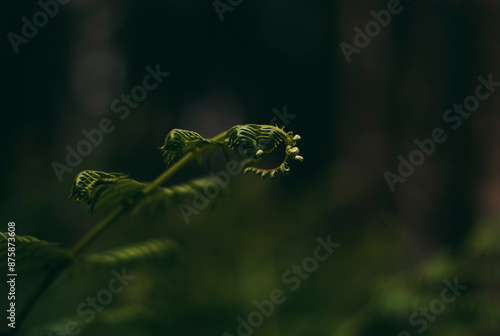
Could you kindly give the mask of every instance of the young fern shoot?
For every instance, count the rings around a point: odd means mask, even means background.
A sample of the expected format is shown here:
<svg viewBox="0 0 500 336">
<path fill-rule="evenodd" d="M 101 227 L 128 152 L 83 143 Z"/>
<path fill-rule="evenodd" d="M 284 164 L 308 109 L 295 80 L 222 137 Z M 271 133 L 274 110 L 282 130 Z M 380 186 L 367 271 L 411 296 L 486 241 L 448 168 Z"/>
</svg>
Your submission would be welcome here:
<svg viewBox="0 0 500 336">
<path fill-rule="evenodd" d="M 89 206 L 89 214 L 110 209 L 109 213 L 70 249 L 62 249 L 51 243 L 41 241 L 33 237 L 20 238 L 18 249 L 25 253 L 25 269 L 30 269 L 36 266 L 45 267 L 49 272 L 48 276 L 37 289 L 18 318 L 16 332 L 32 309 L 48 288 L 76 267 L 87 267 L 137 261 L 162 255 L 171 254 L 175 251 L 175 243 L 164 239 L 151 240 L 87 256 L 80 256 L 85 248 L 103 231 L 125 215 L 136 215 L 142 213 L 157 215 L 159 210 L 164 211 L 172 201 L 178 201 L 182 197 L 193 195 L 203 188 L 209 187 L 217 183 L 213 178 L 205 177 L 195 179 L 178 186 L 162 187 L 173 175 L 194 160 L 201 162 L 205 151 L 209 168 L 216 149 L 220 148 L 229 162 L 229 150 L 233 151 L 239 158 L 245 173 L 252 173 L 264 178 L 268 176 L 275 178 L 279 175 L 288 175 L 292 161 L 304 161 L 296 145 L 301 137 L 278 127 L 267 125 L 248 124 L 235 126 L 211 139 L 204 138 L 196 132 L 178 129 L 171 130 L 166 137 L 164 144 L 160 149 L 163 153 L 167 168 L 154 182 L 138 182 L 121 173 L 110 173 L 88 170 L 80 172 L 75 179 L 70 196 L 78 202 L 83 201 Z M 255 163 L 276 150 L 280 144 L 285 144 L 285 153 L 283 161 L 276 168 L 266 169 L 256 167 Z M 7 233 L 0 233 L 0 246 L 7 244 Z M 36 252 L 36 265 L 28 258 Z"/>
<path fill-rule="evenodd" d="M 290 161 L 295 160 L 300 162 L 303 160 L 296 145 L 301 137 L 276 126 L 249 124 L 235 126 L 213 139 L 207 139 L 195 132 L 186 130 L 176 129 L 171 130 L 166 137 L 164 144 L 160 149 L 163 153 L 167 167 L 171 167 L 164 173 L 169 173 L 177 168 L 179 164 L 185 165 L 180 159 L 184 154 L 186 158 L 196 159 L 200 164 L 202 153 L 207 152 L 207 163 L 210 167 L 211 159 L 216 149 L 220 147 L 224 153 L 227 160 L 229 160 L 228 150 L 234 151 L 240 158 L 245 173 L 253 173 L 264 178 L 268 176 L 275 178 L 279 175 L 287 175 L 290 170 Z M 70 196 L 77 201 L 85 201 L 89 206 L 89 212 L 110 206 L 122 205 L 126 209 L 136 208 L 133 213 L 139 213 L 143 208 L 156 209 L 161 206 L 166 207 L 173 198 L 193 194 L 198 190 L 215 183 L 210 177 L 190 181 L 183 185 L 170 188 L 163 188 L 159 186 L 167 180 L 161 177 L 152 183 L 143 183 L 130 179 L 123 173 L 109 173 L 87 170 L 79 173 L 75 180 Z M 277 167 L 269 169 L 258 168 L 252 165 L 274 151 L 283 141 L 285 145 L 285 155 L 283 161 Z"/>
</svg>

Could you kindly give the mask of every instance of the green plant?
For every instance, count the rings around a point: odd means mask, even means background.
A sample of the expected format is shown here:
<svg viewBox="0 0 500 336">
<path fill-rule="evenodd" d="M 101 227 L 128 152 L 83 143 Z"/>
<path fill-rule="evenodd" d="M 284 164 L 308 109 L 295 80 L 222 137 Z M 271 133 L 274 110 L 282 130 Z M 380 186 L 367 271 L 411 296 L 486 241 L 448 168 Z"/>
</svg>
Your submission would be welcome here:
<svg viewBox="0 0 500 336">
<path fill-rule="evenodd" d="M 83 250 L 104 230 L 124 216 L 155 215 L 169 206 L 172 201 L 179 201 L 184 197 L 195 194 L 198 190 L 216 183 L 214 179 L 208 177 L 198 178 L 181 185 L 169 187 L 162 187 L 173 175 L 194 160 L 201 164 L 203 154 L 206 153 L 207 167 L 211 166 L 212 157 L 216 149 L 220 148 L 228 161 L 230 158 L 229 151 L 234 152 L 246 173 L 253 173 L 264 178 L 268 176 L 272 178 L 289 173 L 291 160 L 303 161 L 296 144 L 300 137 L 275 126 L 249 124 L 235 126 L 211 139 L 205 139 L 197 133 L 191 131 L 176 129 L 169 132 L 161 149 L 168 167 L 155 181 L 146 183 L 136 181 L 121 173 L 110 173 L 88 170 L 80 172 L 77 176 L 72 187 L 70 196 L 78 202 L 83 201 L 89 205 L 89 213 L 108 211 L 107 215 L 70 249 L 63 249 L 52 243 L 39 240 L 33 237 L 16 236 L 16 268 L 17 272 L 43 268 L 48 270 L 49 274 L 36 290 L 18 317 L 15 332 L 19 329 L 34 306 L 49 287 L 75 270 L 104 266 L 110 266 L 175 253 L 177 246 L 173 241 L 166 239 L 154 239 L 82 257 Z M 258 168 L 253 165 L 278 148 L 281 143 L 285 148 L 285 157 L 277 167 L 269 169 Z M 8 237 L 7 233 L 0 233 L 0 252 L 6 254 Z M 116 316 L 108 311 L 108 319 L 120 320 L 120 316 L 129 311 L 121 309 Z M 2 267 L 7 267 L 7 259 L 5 255 L 2 259 Z"/>
</svg>

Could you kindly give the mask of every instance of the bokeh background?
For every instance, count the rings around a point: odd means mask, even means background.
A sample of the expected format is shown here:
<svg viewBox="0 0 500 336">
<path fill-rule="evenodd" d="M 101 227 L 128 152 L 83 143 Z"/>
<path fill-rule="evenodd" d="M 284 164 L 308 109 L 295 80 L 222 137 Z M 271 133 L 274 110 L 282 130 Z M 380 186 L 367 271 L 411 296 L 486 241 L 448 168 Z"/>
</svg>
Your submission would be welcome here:
<svg viewBox="0 0 500 336">
<path fill-rule="evenodd" d="M 172 128 L 190 129 L 210 138 L 236 124 L 254 123 L 267 124 L 284 108 L 292 116 L 285 128 L 301 135 L 300 149 L 305 161 L 292 167 L 290 176 L 273 181 L 247 175 L 233 177 L 226 191 L 186 225 L 175 204 L 162 216 L 131 220 L 124 219 L 102 234 L 86 251 L 95 252 L 154 237 L 169 237 L 180 244 L 182 257 L 177 262 L 157 261 L 127 265 L 127 272 L 137 277 L 81 334 L 85 335 L 237 335 L 238 317 L 246 318 L 255 308 L 252 302 L 266 300 L 273 289 L 282 289 L 287 298 L 261 326 L 254 328 L 253 335 L 417 335 L 420 327 L 409 323 L 410 316 L 440 297 L 446 278 L 469 287 L 426 326 L 423 335 L 500 335 L 499 255 L 500 167 L 500 92 L 493 93 L 455 132 L 442 120 L 445 111 L 474 93 L 480 75 L 500 80 L 499 57 L 500 6 L 497 1 L 438 0 L 402 1 L 403 10 L 348 64 L 339 46 L 342 41 L 353 45 L 354 29 L 374 20 L 370 12 L 387 8 L 387 1 L 245 0 L 219 18 L 212 1 L 73 0 L 59 8 L 59 12 L 15 53 L 6 35 L 10 32 L 20 34 L 23 16 L 30 19 L 41 7 L 36 1 L 3 0 L 0 6 L 2 20 L 3 140 L 0 170 L 2 178 L 1 209 L 3 230 L 8 221 L 16 221 L 18 235 L 31 235 L 69 248 L 98 221 L 99 215 L 89 217 L 85 206 L 67 198 L 77 172 L 86 169 L 125 173 L 140 181 L 151 181 L 164 170 L 159 146 Z M 34 327 L 72 317 L 78 304 L 104 287 L 110 279 L 109 271 L 77 274 L 50 289 L 34 309 L 20 333 L 28 335 Z M 428 138 L 435 127 L 444 128 L 450 137 L 403 183 L 397 183 L 395 193 L 390 191 L 383 173 L 397 171 L 399 154 L 406 158 L 415 148 L 414 139 Z M 106 116 L 117 126 L 79 165 L 59 181 L 50 165 L 55 161 L 64 163 L 67 145 L 73 148 L 85 138 L 81 130 L 95 129 Z M 282 274 L 312 255 L 318 237 L 328 237 L 342 246 L 294 291 L 281 281 Z M 113 101 L 142 83 L 146 66 L 157 66 L 171 74 L 122 120 L 110 109 Z M 41 271 L 19 276 L 17 301 L 20 307 L 45 274 Z M 170 183 L 179 183 L 208 171 L 192 164 Z M 215 171 L 224 165 L 220 157 Z"/>
</svg>

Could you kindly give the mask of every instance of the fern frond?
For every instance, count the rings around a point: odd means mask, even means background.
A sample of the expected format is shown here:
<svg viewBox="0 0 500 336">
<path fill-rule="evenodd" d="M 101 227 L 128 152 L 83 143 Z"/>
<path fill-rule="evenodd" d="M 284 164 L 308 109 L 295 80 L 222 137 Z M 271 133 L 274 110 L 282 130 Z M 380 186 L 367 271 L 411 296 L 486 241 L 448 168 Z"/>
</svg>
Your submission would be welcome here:
<svg viewBox="0 0 500 336">
<path fill-rule="evenodd" d="M 128 264 L 139 261 L 155 258 L 166 258 L 174 256 L 175 258 L 179 253 L 179 245 L 175 242 L 171 240 L 163 238 L 149 240 L 119 248 L 106 251 L 90 255 L 81 261 L 81 266 L 86 267 L 113 267 L 124 264 Z"/>
<path fill-rule="evenodd" d="M 128 205 L 132 204 L 134 199 L 143 197 L 142 191 L 147 184 L 135 181 L 135 180 L 123 178 L 112 183 L 101 185 L 95 192 L 90 204 L 89 211 L 91 214 L 104 208 L 121 204 Z"/>
<path fill-rule="evenodd" d="M 139 199 L 136 205 L 132 211 L 131 216 L 136 217 L 147 217 L 152 214 L 160 215 L 165 214 L 165 210 L 169 208 L 172 203 L 180 203 L 184 198 L 192 197 L 198 193 L 206 189 L 211 189 L 220 188 L 217 180 L 210 177 L 203 177 L 188 181 L 186 183 L 169 187 L 158 187 L 152 190 L 150 193 Z M 152 221 L 154 219 L 149 217 L 148 221 Z"/>
<path fill-rule="evenodd" d="M 204 138 L 196 132 L 186 130 L 176 129 L 172 129 L 167 135 L 165 139 L 164 145 L 160 148 L 163 152 L 165 158 L 165 162 L 167 166 L 169 166 L 174 163 L 186 152 L 191 151 L 195 151 L 201 147 L 210 144 L 218 144 L 217 142 Z"/>
<path fill-rule="evenodd" d="M 184 198 L 193 196 L 197 193 L 205 189 L 220 189 L 216 179 L 210 177 L 206 177 L 194 179 L 186 183 L 169 187 L 156 187 L 148 193 L 143 193 L 144 189 L 151 185 L 150 183 L 142 183 L 131 179 L 125 178 L 125 175 L 114 178 L 109 178 L 110 174 L 102 172 L 97 172 L 101 176 L 106 176 L 106 180 L 94 182 L 92 186 L 87 188 L 86 201 L 89 206 L 89 213 L 91 214 L 106 208 L 115 207 L 119 205 L 128 206 L 133 206 L 131 216 L 142 216 L 149 217 L 159 214 L 164 214 L 166 209 L 174 202 L 178 203 Z M 77 178 L 75 184 L 82 186 L 82 179 Z M 78 175 L 88 176 L 88 171 L 84 171 Z M 73 189 L 79 189 L 74 186 Z"/>
<path fill-rule="evenodd" d="M 291 160 L 303 161 L 303 157 L 298 155 L 300 150 L 296 147 L 296 142 L 300 140 L 300 136 L 295 135 L 291 132 L 286 133 L 284 129 L 269 125 L 248 124 L 244 125 L 236 125 L 229 129 L 221 142 L 209 140 L 201 137 L 198 133 L 186 130 L 174 129 L 170 131 L 165 140 L 165 144 L 161 149 L 165 154 L 167 166 L 176 161 L 186 152 L 195 152 L 205 145 L 215 145 L 207 149 L 207 166 L 210 167 L 213 154 L 217 145 L 221 146 L 225 157 L 229 161 L 227 149 L 233 150 L 243 160 L 243 166 L 246 168 L 244 173 L 254 173 L 263 177 L 270 176 L 274 178 L 279 174 L 287 175 L 290 169 L 289 164 Z M 282 163 L 277 167 L 270 169 L 263 169 L 255 167 L 249 167 L 249 163 L 261 158 L 265 155 L 272 153 L 283 141 L 286 146 L 286 156 Z M 197 161 L 201 166 L 201 157 L 197 156 Z"/>
<path fill-rule="evenodd" d="M 72 259 L 71 251 L 58 247 L 56 243 L 52 243 L 29 236 L 21 236 L 15 235 L 15 246 L 15 272 L 21 272 L 29 270 L 38 269 L 46 267 L 51 269 L 59 265 Z M 8 246 L 9 238 L 11 238 L 8 233 L 0 232 L 0 269 L 5 269 L 8 264 Z"/>
<path fill-rule="evenodd" d="M 89 212 L 113 205 L 120 205 L 104 218 L 68 251 L 57 247 L 53 244 L 39 240 L 33 237 L 18 237 L 17 242 L 18 255 L 16 257 L 16 272 L 22 267 L 22 262 L 27 260 L 25 267 L 30 268 L 40 264 L 45 265 L 57 263 L 52 274 L 46 281 L 43 286 L 39 287 L 31 297 L 26 311 L 29 311 L 56 277 L 77 264 L 74 258 L 84 249 L 102 232 L 131 210 L 139 212 L 144 209 L 153 210 L 156 206 L 163 210 L 167 208 L 167 202 L 191 195 L 197 195 L 202 188 L 205 192 L 208 188 L 219 189 L 223 188 L 212 178 L 197 179 L 183 185 L 166 188 L 160 187 L 177 172 L 194 159 L 201 161 L 201 155 L 207 150 L 207 162 L 209 163 L 216 148 L 220 145 L 225 157 L 229 160 L 228 148 L 237 151 L 238 155 L 244 154 L 244 159 L 256 160 L 272 152 L 283 142 L 286 147 L 286 155 L 283 161 L 278 167 L 271 169 L 263 169 L 249 166 L 249 161 L 243 161 L 246 173 L 251 172 L 265 177 L 269 175 L 274 178 L 279 173 L 286 174 L 290 170 L 289 161 L 293 159 L 299 161 L 303 160 L 295 144 L 301 137 L 274 126 L 250 124 L 235 126 L 211 139 L 206 139 L 197 133 L 185 130 L 175 129 L 169 132 L 161 149 L 168 167 L 186 153 L 192 153 L 172 167 L 166 170 L 151 183 L 143 183 L 128 179 L 126 174 L 118 173 L 108 173 L 90 170 L 85 170 L 78 174 L 71 189 L 70 197 L 78 202 L 85 201 L 89 206 Z M 110 266 L 174 254 L 177 250 L 175 244 L 166 239 L 157 239 L 89 256 L 80 263 L 86 266 Z M 3 260 L 0 265 L 5 267 L 8 236 L 3 232 L 0 237 L 0 256 Z M 122 310 L 120 314 L 110 317 L 108 321 L 119 321 L 118 316 L 125 316 L 126 320 L 130 319 L 130 311 Z M 148 213 L 156 215 L 155 210 Z"/>
<path fill-rule="evenodd" d="M 246 158 L 242 163 L 245 173 L 253 173 L 264 178 L 268 176 L 275 178 L 279 175 L 287 175 L 291 169 L 289 164 L 291 160 L 303 161 L 296 143 L 301 137 L 290 132 L 286 133 L 284 129 L 268 125 L 247 124 L 249 125 L 236 125 L 217 138 L 222 140 L 221 142 L 203 138 L 196 132 L 178 129 L 174 129 L 169 132 L 161 149 L 165 154 L 167 166 L 176 161 L 186 152 L 197 152 L 202 146 L 207 153 L 207 164 L 210 165 L 212 156 L 218 145 L 222 148 L 227 160 L 228 158 L 227 148 Z M 89 209 L 90 213 L 108 206 L 115 206 L 120 204 L 126 206 L 132 205 L 136 207 L 134 214 L 148 207 L 154 214 L 158 208 L 162 209 L 166 208 L 166 203 L 175 195 L 180 196 L 196 193 L 196 188 L 200 189 L 214 185 L 214 181 L 206 180 L 195 180 L 183 185 L 169 188 L 160 188 L 153 184 L 142 183 L 127 178 L 127 175 L 119 173 L 109 173 L 87 170 L 77 175 L 70 195 L 78 201 L 83 200 L 90 205 Z M 264 156 L 273 152 L 281 143 L 285 143 L 285 159 L 275 168 L 265 169 L 251 165 Z M 201 153 L 197 157 L 201 162 Z"/>
<path fill-rule="evenodd" d="M 120 179 L 128 177 L 127 175 L 120 173 L 108 173 L 97 171 L 90 170 L 86 170 L 79 173 L 76 177 L 73 185 L 71 191 L 70 197 L 75 199 L 78 202 L 84 200 L 87 204 L 91 204 L 92 200 L 92 196 L 94 191 L 97 186 L 110 183 L 114 183 Z"/>
</svg>

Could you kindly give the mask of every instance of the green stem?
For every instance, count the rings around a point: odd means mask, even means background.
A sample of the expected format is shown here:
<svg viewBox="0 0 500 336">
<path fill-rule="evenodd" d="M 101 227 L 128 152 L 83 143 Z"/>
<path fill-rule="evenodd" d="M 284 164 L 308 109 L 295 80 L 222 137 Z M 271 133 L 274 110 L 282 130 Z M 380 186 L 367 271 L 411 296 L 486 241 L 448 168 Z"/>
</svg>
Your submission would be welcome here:
<svg viewBox="0 0 500 336">
<path fill-rule="evenodd" d="M 201 154 L 206 150 L 212 146 L 215 146 L 212 144 L 207 144 L 199 149 L 197 152 L 192 152 L 188 154 L 167 170 L 154 181 L 144 189 L 144 193 L 148 193 L 152 190 L 166 182 L 170 178 L 178 171 L 185 166 L 191 161 Z M 211 139 L 211 141 L 218 141 L 223 140 L 227 133 L 227 131 L 222 133 Z"/>
<path fill-rule="evenodd" d="M 61 280 L 70 268 L 73 263 L 68 263 L 59 269 L 48 275 L 27 302 L 25 310 L 20 313 L 17 320 L 17 326 L 13 331 L 13 336 L 19 330 L 29 313 L 51 285 Z M 132 206 L 127 208 L 120 206 L 103 219 L 95 226 L 70 249 L 75 257 L 80 254 L 97 236 L 112 224 L 122 217 L 122 216 L 135 205 Z M 199 149 L 197 152 L 192 152 L 188 154 L 171 167 L 169 168 L 150 184 L 142 191 L 146 194 L 163 184 L 182 168 L 213 145 L 214 144 L 207 144 Z M 226 131 L 211 139 L 213 141 L 219 141 L 225 138 L 227 131 Z"/>
<path fill-rule="evenodd" d="M 124 214 L 125 214 L 126 210 L 123 206 L 117 208 L 102 220 L 95 226 L 82 238 L 73 246 L 71 250 L 73 255 L 76 256 L 101 232 L 106 228 L 116 221 Z"/>
<path fill-rule="evenodd" d="M 16 325 L 17 324 L 16 328 L 12 330 L 10 334 L 15 335 L 18 331 L 34 306 L 39 299 L 44 293 L 47 288 L 49 287 L 56 277 L 56 273 L 50 273 L 39 286 L 30 298 L 26 304 L 26 307 L 17 317 Z"/>
</svg>

